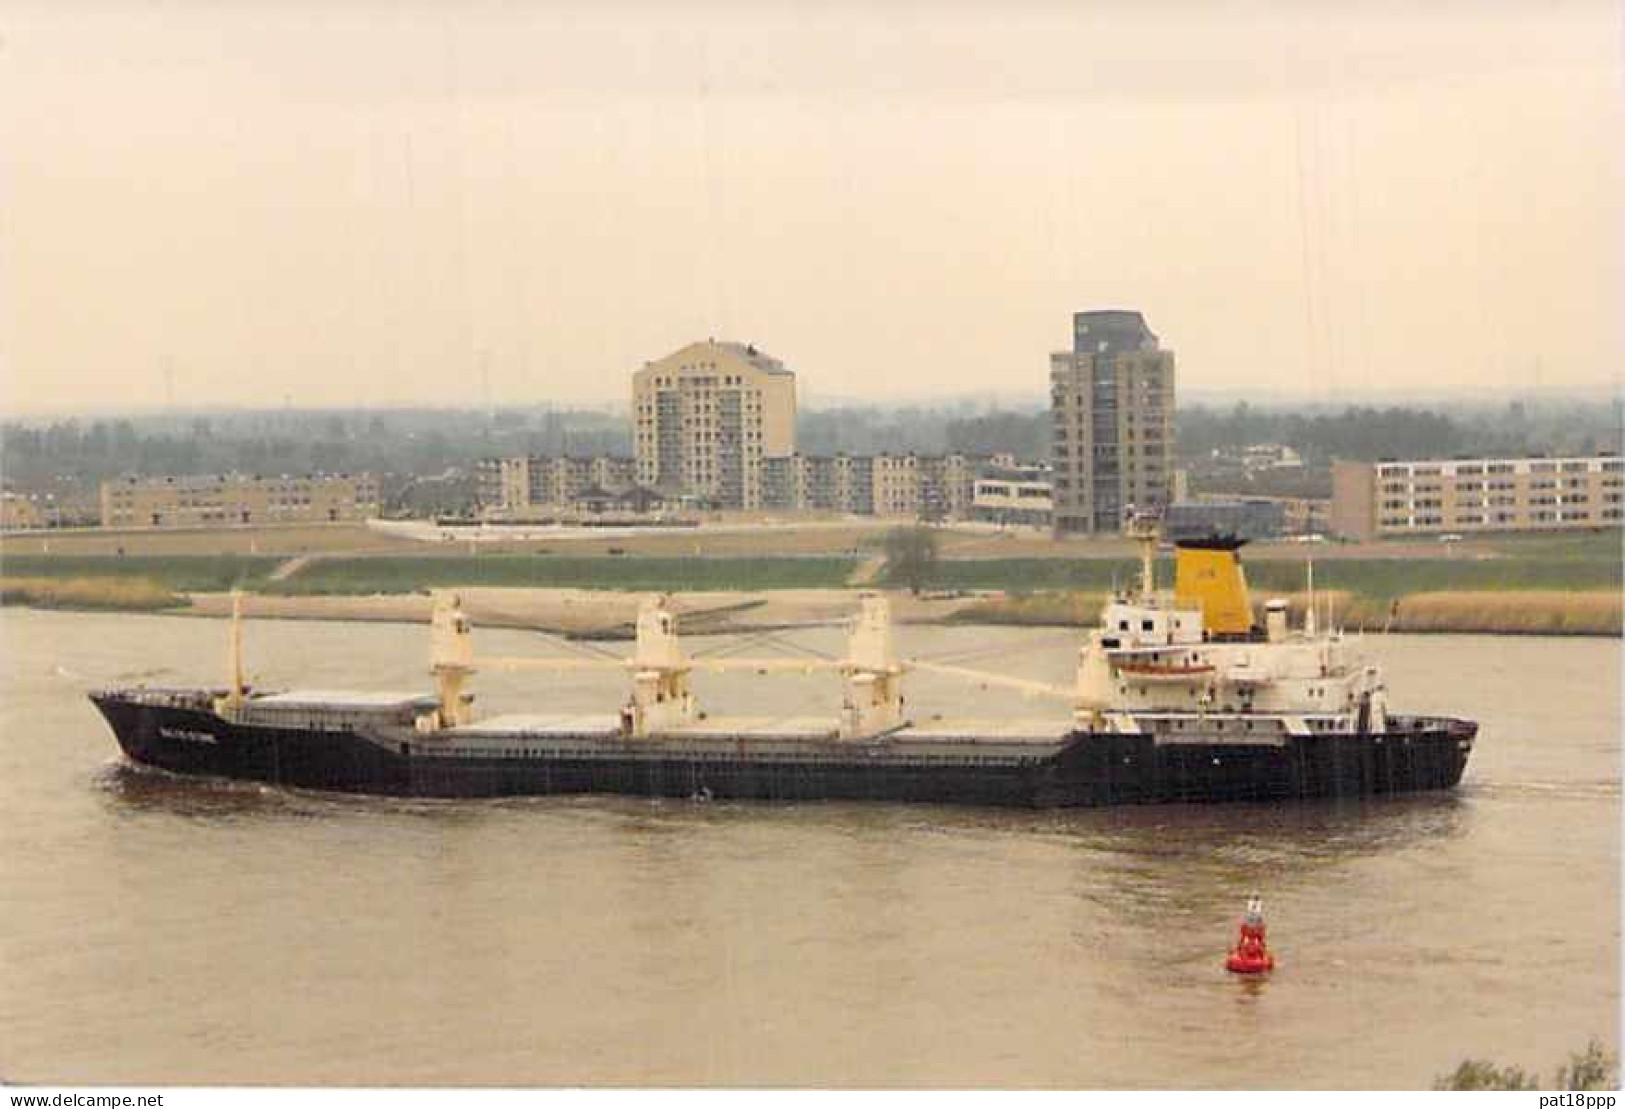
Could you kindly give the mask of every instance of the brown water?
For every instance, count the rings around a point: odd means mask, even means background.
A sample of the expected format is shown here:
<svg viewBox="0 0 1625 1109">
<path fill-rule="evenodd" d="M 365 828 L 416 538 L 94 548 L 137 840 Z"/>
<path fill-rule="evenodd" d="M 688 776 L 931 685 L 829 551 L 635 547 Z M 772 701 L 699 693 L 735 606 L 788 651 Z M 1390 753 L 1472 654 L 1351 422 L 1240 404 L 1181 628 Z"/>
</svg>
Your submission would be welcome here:
<svg viewBox="0 0 1625 1109">
<path fill-rule="evenodd" d="M 82 692 L 101 682 L 215 680 L 223 625 L 181 618 L 7 612 L 0 720 L 0 1076 L 27 1082 L 554 1085 L 1424 1086 L 1469 1054 L 1548 1071 L 1591 1036 L 1617 1040 L 1620 972 L 1620 645 L 1617 641 L 1447 637 L 1372 640 L 1402 709 L 1476 715 L 1484 725 L 1464 786 L 1455 793 L 1380 802 L 1018 813 L 907 806 L 698 804 L 609 798 L 425 803 L 319 796 L 172 778 L 126 768 Z M 250 665 L 265 684 L 420 688 L 427 637 L 416 627 L 283 622 L 249 626 Z M 1059 679 L 1072 663 L 1071 637 L 1050 631 L 902 628 L 905 650 Z M 603 709 L 621 694 L 614 676 L 554 678 L 480 677 L 488 708 Z M 702 679 L 701 697 L 740 710 L 818 711 L 836 696 L 830 679 L 729 679 Z M 1247 890 L 1262 889 L 1281 969 L 1267 982 L 1235 980 L 1219 966 Z M 1055 709 L 915 675 L 910 706 L 1056 716 Z M 482 651 L 548 652 L 541 636 L 482 631 Z M 834 651 L 837 632 L 797 632 L 797 643 Z"/>
</svg>

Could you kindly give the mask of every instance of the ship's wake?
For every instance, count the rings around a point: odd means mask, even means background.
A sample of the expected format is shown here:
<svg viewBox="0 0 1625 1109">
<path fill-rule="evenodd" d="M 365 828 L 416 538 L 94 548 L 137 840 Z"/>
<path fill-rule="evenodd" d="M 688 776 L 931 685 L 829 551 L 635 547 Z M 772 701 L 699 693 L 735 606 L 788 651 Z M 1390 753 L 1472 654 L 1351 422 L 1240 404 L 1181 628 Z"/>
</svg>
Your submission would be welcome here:
<svg viewBox="0 0 1625 1109">
<path fill-rule="evenodd" d="M 1581 779 L 1548 781 L 1535 780 L 1521 781 L 1471 781 L 1463 787 L 1472 797 L 1500 800 L 1515 800 L 1524 799 L 1545 801 L 1562 800 L 1588 801 L 1592 800 L 1617 801 L 1623 796 L 1621 782 L 1613 779 Z"/>
</svg>

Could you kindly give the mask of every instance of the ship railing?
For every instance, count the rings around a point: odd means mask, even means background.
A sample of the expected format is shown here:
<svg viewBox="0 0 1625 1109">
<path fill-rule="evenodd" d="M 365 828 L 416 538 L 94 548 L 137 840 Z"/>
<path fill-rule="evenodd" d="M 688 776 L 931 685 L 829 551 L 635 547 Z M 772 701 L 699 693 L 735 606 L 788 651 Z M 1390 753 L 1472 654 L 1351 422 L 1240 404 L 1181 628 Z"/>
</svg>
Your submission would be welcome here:
<svg viewBox="0 0 1625 1109">
<path fill-rule="evenodd" d="M 239 708 L 233 717 L 240 722 L 262 727 L 329 732 L 352 731 L 364 726 L 385 723 L 404 723 L 393 715 L 389 714 L 307 708 L 289 708 L 258 706 L 249 703 Z"/>
<path fill-rule="evenodd" d="M 216 698 L 225 695 L 225 689 L 209 690 L 151 687 L 105 688 L 94 691 L 92 697 L 114 697 L 137 704 L 161 707 L 175 707 L 198 710 L 206 710 L 211 708 Z"/>
<path fill-rule="evenodd" d="M 1428 715 L 1406 715 L 1389 713 L 1387 717 L 1388 730 L 1443 730 L 1452 735 L 1465 735 L 1474 731 L 1475 727 L 1471 722 L 1451 717 Z"/>
</svg>

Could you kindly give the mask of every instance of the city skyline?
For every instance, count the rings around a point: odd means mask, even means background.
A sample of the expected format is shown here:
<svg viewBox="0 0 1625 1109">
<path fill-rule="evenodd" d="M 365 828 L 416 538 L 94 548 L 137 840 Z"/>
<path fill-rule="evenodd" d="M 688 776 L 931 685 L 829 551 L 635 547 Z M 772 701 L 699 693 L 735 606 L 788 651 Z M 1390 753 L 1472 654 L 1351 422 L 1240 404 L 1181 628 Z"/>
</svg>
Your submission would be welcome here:
<svg viewBox="0 0 1625 1109">
<path fill-rule="evenodd" d="M 1620 366 L 1617 23 L 1608 4 L 1447 5 L 1422 17 L 1391 7 L 1250 8 L 1251 22 L 1176 3 L 1147 11 L 1026 3 L 1007 17 L 956 4 L 923 13 L 844 6 L 792 16 L 715 3 L 672 13 L 631 4 L 471 6 L 452 18 L 352 1 L 313 12 L 245 0 L 210 12 L 103 3 L 16 5 L 0 25 L 0 102 L 31 108 L 0 113 L 0 405 L 7 416 L 157 408 L 613 405 L 646 359 L 710 334 L 775 350 L 818 396 L 872 403 L 1006 391 L 1038 397 L 1072 311 L 1139 308 L 1182 354 L 1182 391 L 1322 402 L 1427 392 L 1617 387 Z"/>
</svg>

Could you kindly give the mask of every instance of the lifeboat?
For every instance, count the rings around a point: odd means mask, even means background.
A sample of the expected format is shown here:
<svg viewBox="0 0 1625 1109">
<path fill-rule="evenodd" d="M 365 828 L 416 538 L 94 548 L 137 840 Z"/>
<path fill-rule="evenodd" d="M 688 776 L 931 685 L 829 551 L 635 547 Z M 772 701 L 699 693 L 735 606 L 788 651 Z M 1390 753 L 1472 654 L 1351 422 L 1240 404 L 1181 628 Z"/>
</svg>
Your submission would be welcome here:
<svg viewBox="0 0 1625 1109">
<path fill-rule="evenodd" d="M 1123 675 L 1138 681 L 1162 682 L 1175 684 L 1205 681 L 1216 669 L 1210 664 L 1170 664 L 1150 662 L 1118 663 L 1117 670 Z"/>
</svg>

